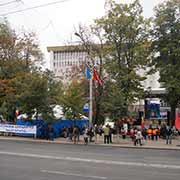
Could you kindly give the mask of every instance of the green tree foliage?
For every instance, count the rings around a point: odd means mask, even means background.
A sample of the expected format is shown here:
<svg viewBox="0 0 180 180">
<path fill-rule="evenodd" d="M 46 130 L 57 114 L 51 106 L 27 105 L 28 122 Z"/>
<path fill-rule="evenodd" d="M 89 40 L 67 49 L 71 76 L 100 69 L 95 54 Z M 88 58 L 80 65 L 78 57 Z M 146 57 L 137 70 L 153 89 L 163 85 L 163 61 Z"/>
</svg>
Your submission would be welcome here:
<svg viewBox="0 0 180 180">
<path fill-rule="evenodd" d="M 97 25 L 103 29 L 104 35 L 106 38 L 106 43 L 108 47 L 109 51 L 109 57 L 106 57 L 105 68 L 109 78 L 109 82 L 114 83 L 113 87 L 117 90 L 114 95 L 111 99 L 111 103 L 115 102 L 114 106 L 120 107 L 119 106 L 123 105 L 122 109 L 124 109 L 125 114 L 127 114 L 128 106 L 137 100 L 137 98 L 141 97 L 143 90 L 140 82 L 146 79 L 137 73 L 139 69 L 147 65 L 149 60 L 150 50 L 149 51 L 150 44 L 148 40 L 149 20 L 144 19 L 142 15 L 142 8 L 138 0 L 137 0 L 130 4 L 120 4 L 113 1 L 109 0 L 106 5 L 107 9 L 106 15 L 100 19 L 96 20 Z M 109 94 L 111 94 L 112 88 L 109 89 Z M 117 97 L 119 100 L 119 105 L 117 105 Z M 118 91 L 121 91 L 120 95 Z M 115 101 L 112 98 L 116 98 Z M 109 99 L 105 99 L 106 102 Z"/>
<path fill-rule="evenodd" d="M 36 113 L 36 118 L 41 117 L 48 121 L 53 119 L 53 110 L 54 106 L 60 102 L 60 98 L 58 97 L 62 95 L 62 83 L 55 81 L 53 76 L 49 71 L 43 72 L 39 69 L 37 65 L 42 61 L 43 57 L 34 33 L 25 33 L 21 35 L 17 35 L 10 27 L 7 21 L 0 24 L 0 113 L 8 120 L 13 121 L 15 112 L 16 104 L 19 104 L 21 113 L 26 113 L 31 120 L 32 115 Z"/>
<path fill-rule="evenodd" d="M 175 119 L 175 109 L 178 105 L 180 101 L 180 80 L 179 82 L 180 76 L 180 4 L 179 0 L 170 0 L 168 1 L 163 3 L 156 7 L 155 12 L 154 27 L 153 31 L 154 39 L 153 47 L 155 55 L 154 64 L 155 62 L 156 68 L 160 74 L 160 78 L 159 80 L 162 86 L 166 88 L 167 92 L 167 94 L 165 98 L 170 105 L 171 107 L 171 120 L 174 121 Z"/>
<path fill-rule="evenodd" d="M 73 80 L 70 85 L 65 91 L 63 96 L 61 100 L 66 120 L 67 119 L 73 120 L 80 119 L 80 117 L 83 113 L 83 108 L 84 104 L 88 101 L 84 98 L 85 92 L 83 83 L 79 82 L 75 80 Z"/>
<path fill-rule="evenodd" d="M 25 77 L 21 76 L 18 76 L 14 79 L 13 79 L 11 83 L 13 88 L 15 89 L 15 93 L 17 97 L 18 102 L 20 105 L 20 109 L 21 111 L 26 113 L 30 119 L 35 113 L 36 115 L 36 120 L 40 117 L 48 121 L 53 120 L 54 118 L 53 109 L 55 105 L 59 103 L 59 97 L 62 93 L 61 87 L 62 89 L 62 87 L 60 82 L 56 82 L 51 79 L 46 73 L 42 75 L 38 74 L 33 74 L 29 73 L 28 75 L 26 72 Z"/>
<path fill-rule="evenodd" d="M 3 20 L 5 21 L 0 24 L 0 56 L 1 62 L 4 61 L 13 60 L 11 59 L 16 59 L 19 54 L 18 52 L 18 48 L 14 48 L 16 47 L 17 37 L 15 33 L 10 27 L 7 21 L 8 20 Z"/>
<path fill-rule="evenodd" d="M 0 79 L 0 114 L 1 114 L 8 120 L 9 120 L 13 119 L 14 115 L 15 108 L 12 104 L 12 103 L 15 104 L 14 91 L 14 89 L 10 86 L 10 82 L 8 80 L 4 80 Z"/>
<path fill-rule="evenodd" d="M 6 20 L 0 24 L 0 82 L 1 86 L 0 93 L 0 108 L 2 105 L 2 114 L 5 114 L 6 119 L 8 120 L 13 119 L 13 115 L 15 110 L 16 97 L 14 95 L 14 90 L 11 86 L 11 79 L 15 77 L 15 74 L 19 71 L 23 71 L 24 67 L 25 67 L 22 61 L 20 61 L 20 55 L 18 45 L 18 39 L 15 33 L 10 27 L 7 21 Z"/>
<path fill-rule="evenodd" d="M 124 105 L 124 101 L 122 92 L 120 91 L 119 90 L 118 84 L 114 83 L 110 81 L 106 84 L 103 95 L 103 99 L 104 99 L 102 106 L 103 111 L 104 115 L 109 117 L 110 119 L 117 120 L 121 117 L 126 116 L 126 106 Z"/>
</svg>

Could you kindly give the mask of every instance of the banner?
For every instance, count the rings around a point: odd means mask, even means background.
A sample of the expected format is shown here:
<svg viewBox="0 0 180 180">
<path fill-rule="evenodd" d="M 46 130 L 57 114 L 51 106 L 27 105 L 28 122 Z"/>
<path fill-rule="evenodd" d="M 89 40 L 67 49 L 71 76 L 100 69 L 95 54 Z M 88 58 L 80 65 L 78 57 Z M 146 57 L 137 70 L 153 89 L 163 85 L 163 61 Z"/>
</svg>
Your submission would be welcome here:
<svg viewBox="0 0 180 180">
<path fill-rule="evenodd" d="M 15 133 L 29 134 L 33 134 L 36 135 L 36 126 L 28 126 L 18 125 L 4 124 L 0 124 L 0 132 Z"/>
<path fill-rule="evenodd" d="M 177 109 L 176 113 L 175 124 L 176 130 L 177 128 L 180 132 L 180 111 L 179 113 Z"/>
</svg>

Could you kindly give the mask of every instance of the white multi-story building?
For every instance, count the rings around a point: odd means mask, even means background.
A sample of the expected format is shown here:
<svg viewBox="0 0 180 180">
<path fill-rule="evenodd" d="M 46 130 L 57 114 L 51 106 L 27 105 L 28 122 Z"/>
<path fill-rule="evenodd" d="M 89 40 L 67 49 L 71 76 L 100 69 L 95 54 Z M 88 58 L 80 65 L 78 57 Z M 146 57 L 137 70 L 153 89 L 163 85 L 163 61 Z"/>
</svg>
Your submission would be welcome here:
<svg viewBox="0 0 180 180">
<path fill-rule="evenodd" d="M 74 77 L 78 78 L 77 77 L 79 76 L 82 77 L 82 73 L 84 72 L 85 65 L 89 60 L 88 54 L 87 53 L 83 47 L 81 46 L 73 45 L 75 46 L 59 46 L 47 47 L 47 49 L 50 54 L 50 68 L 54 73 L 57 78 L 62 80 L 63 82 L 67 82 Z"/>
<path fill-rule="evenodd" d="M 54 72 L 56 77 L 59 78 L 64 81 L 68 80 L 79 73 L 82 77 L 81 71 L 83 74 L 84 70 L 85 64 L 90 61 L 89 57 L 86 51 L 82 46 L 77 45 L 74 45 L 70 46 L 57 46 L 47 47 L 48 52 L 50 53 L 50 69 Z M 160 84 L 158 81 L 159 77 L 159 73 L 157 71 L 155 74 L 151 75 L 147 75 L 147 79 L 146 80 L 142 82 L 142 84 L 145 90 L 159 90 L 160 88 Z M 144 75 L 146 71 L 144 70 L 140 70 L 137 72 L 141 75 Z M 97 62 L 98 64 L 98 60 L 96 60 Z"/>
</svg>

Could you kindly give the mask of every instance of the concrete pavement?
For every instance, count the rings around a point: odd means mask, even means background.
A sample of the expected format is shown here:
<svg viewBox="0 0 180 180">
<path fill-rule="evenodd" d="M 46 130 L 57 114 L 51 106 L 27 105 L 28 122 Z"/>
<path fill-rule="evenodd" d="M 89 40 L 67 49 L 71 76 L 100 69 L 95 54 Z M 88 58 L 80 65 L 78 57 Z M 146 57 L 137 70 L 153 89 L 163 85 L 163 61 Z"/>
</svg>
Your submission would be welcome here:
<svg viewBox="0 0 180 180">
<path fill-rule="evenodd" d="M 1 140 L 0 147 L 0 174 L 1 180 L 30 180 L 34 179 L 43 180 L 51 180 L 49 179 L 58 180 L 99 180 L 103 179 L 112 180 L 145 180 L 143 179 L 150 180 L 154 179 L 163 180 L 176 180 L 179 178 L 180 160 L 179 151 L 175 150 L 160 150 L 148 149 L 126 148 L 120 148 L 108 146 L 92 145 L 85 146 L 83 145 L 75 145 L 71 143 L 67 144 L 59 144 L 55 141 L 53 144 L 48 142 L 47 143 L 16 141 Z"/>
<path fill-rule="evenodd" d="M 96 143 L 92 142 L 87 145 L 105 146 L 108 146 L 124 148 L 135 148 L 146 149 L 150 149 L 169 150 L 180 150 L 180 137 L 176 137 L 176 138 L 172 140 L 172 144 L 169 144 L 167 145 L 164 139 L 159 139 L 158 141 L 154 141 L 150 140 L 144 141 L 144 145 L 142 146 L 138 146 L 140 145 L 134 146 L 134 145 L 130 138 L 125 139 L 125 140 L 120 137 L 118 140 L 115 135 L 113 138 L 113 143 L 109 144 L 104 144 L 103 142 L 103 138 L 102 136 L 98 138 L 98 142 Z M 39 143 L 46 143 L 69 144 L 73 144 L 73 142 L 71 142 L 64 138 L 57 138 L 52 141 L 41 139 L 28 138 L 24 137 L 10 136 L 0 136 L 0 140 L 19 141 L 23 141 Z M 78 144 L 84 144 L 82 135 Z"/>
</svg>

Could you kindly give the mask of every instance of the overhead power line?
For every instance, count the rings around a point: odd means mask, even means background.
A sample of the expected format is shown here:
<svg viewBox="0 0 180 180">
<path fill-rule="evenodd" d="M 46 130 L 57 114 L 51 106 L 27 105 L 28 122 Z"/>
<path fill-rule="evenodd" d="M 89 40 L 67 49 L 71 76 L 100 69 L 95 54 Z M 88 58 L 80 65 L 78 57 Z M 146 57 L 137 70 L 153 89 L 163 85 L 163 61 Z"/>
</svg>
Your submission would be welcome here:
<svg viewBox="0 0 180 180">
<path fill-rule="evenodd" d="M 0 14 L 0 16 L 6 16 L 11 14 L 15 14 L 21 12 L 30 10 L 44 7 L 56 4 L 62 3 L 70 0 L 61 0 L 59 1 L 52 2 L 50 3 L 42 4 L 40 5 L 27 8 L 15 11 L 8 12 L 3 14 Z"/>
<path fill-rule="evenodd" d="M 14 0 L 9 2 L 3 3 L 1 3 L 0 6 L 5 6 L 13 3 L 17 3 L 21 1 L 22 0 Z"/>
</svg>

